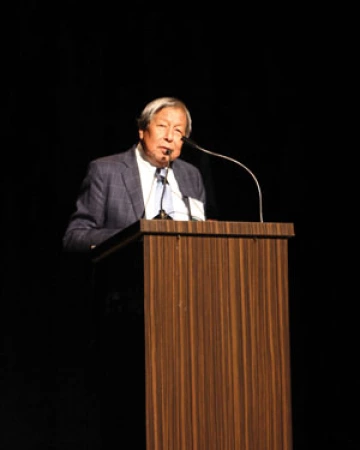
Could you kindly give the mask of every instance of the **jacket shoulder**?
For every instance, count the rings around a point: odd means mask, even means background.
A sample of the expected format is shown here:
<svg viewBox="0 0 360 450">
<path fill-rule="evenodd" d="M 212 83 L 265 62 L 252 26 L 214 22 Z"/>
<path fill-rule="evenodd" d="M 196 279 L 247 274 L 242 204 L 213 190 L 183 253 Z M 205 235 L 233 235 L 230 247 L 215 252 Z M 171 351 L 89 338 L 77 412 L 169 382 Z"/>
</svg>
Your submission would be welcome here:
<svg viewBox="0 0 360 450">
<path fill-rule="evenodd" d="M 97 158 L 91 161 L 90 160 L 90 164 L 101 165 L 101 164 L 116 163 L 120 163 L 135 160 L 135 151 L 134 153 L 135 146 L 132 147 L 122 152 L 108 155 Z"/>
</svg>

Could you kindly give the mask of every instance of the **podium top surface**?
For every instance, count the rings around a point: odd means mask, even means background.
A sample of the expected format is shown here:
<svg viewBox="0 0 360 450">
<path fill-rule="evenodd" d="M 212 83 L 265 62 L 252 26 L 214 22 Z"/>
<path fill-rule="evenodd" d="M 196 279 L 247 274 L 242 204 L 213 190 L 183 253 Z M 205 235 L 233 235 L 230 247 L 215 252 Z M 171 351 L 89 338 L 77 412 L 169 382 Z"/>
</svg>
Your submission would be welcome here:
<svg viewBox="0 0 360 450">
<path fill-rule="evenodd" d="M 185 221 L 163 220 L 151 220 L 141 219 L 132 225 L 116 234 L 102 243 L 91 251 L 92 260 L 96 262 L 101 259 L 145 235 L 181 235 L 231 237 L 275 238 L 282 238 L 286 239 L 295 236 L 294 227 L 294 223 L 241 222 L 215 221 Z"/>
</svg>

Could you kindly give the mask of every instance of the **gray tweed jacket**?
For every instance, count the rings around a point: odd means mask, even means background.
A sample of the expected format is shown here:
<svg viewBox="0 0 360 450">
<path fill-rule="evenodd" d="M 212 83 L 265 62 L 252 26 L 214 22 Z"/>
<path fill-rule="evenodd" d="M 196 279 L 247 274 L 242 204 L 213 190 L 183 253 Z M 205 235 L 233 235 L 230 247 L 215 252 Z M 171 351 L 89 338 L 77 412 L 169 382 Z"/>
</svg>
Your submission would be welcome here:
<svg viewBox="0 0 360 450">
<path fill-rule="evenodd" d="M 118 232 L 134 223 L 143 217 L 145 209 L 138 167 L 135 152 L 136 144 L 125 152 L 99 158 L 90 162 L 77 199 L 75 210 L 71 216 L 63 238 L 63 248 L 67 251 L 89 251 L 93 245 L 97 245 Z M 172 162 L 173 171 L 181 192 L 185 200 L 190 197 L 205 203 L 205 189 L 200 171 L 191 164 L 179 158 Z"/>
</svg>

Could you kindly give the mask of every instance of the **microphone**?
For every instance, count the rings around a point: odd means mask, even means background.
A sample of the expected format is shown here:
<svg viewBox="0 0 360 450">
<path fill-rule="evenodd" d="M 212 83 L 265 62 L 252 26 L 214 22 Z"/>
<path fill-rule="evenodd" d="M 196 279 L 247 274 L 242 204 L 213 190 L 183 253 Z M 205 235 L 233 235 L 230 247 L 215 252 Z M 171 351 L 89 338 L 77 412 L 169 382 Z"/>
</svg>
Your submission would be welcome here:
<svg viewBox="0 0 360 450">
<path fill-rule="evenodd" d="M 189 138 L 185 136 L 182 136 L 182 140 L 186 143 L 192 147 L 208 154 L 222 158 L 233 162 L 238 165 L 244 169 L 250 174 L 254 181 L 256 185 L 258 193 L 259 203 L 259 216 L 260 222 L 263 222 L 263 214 L 262 197 L 262 193 L 259 182 L 253 172 L 246 166 L 242 163 L 228 156 L 216 153 L 201 147 Z"/>
<path fill-rule="evenodd" d="M 168 180 L 169 167 L 170 169 L 171 156 L 172 150 L 168 149 L 166 152 L 167 155 L 169 155 L 168 163 L 166 169 L 165 175 L 162 179 L 163 188 L 162 189 L 160 200 L 160 208 L 159 213 L 152 219 L 173 220 L 171 216 L 164 211 L 163 206 L 163 202 L 166 186 L 168 183 L 167 178 Z"/>
</svg>

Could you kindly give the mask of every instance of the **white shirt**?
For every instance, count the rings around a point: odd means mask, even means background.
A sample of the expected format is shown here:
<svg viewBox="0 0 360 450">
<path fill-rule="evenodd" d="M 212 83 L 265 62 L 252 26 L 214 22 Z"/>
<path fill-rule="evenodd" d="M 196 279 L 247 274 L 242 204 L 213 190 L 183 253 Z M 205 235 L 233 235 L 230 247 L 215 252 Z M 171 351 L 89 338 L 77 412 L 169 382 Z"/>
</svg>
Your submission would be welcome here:
<svg viewBox="0 0 360 450">
<path fill-rule="evenodd" d="M 147 161 L 143 156 L 143 152 L 140 145 L 138 145 L 135 151 L 140 175 L 145 208 L 145 219 L 153 219 L 159 212 L 155 204 L 155 195 L 157 179 L 155 178 L 156 167 Z M 174 210 L 172 216 L 174 220 L 180 220 L 184 221 L 191 220 L 189 216 L 189 209 L 184 201 L 177 182 L 174 175 L 172 168 L 169 169 L 167 180 L 172 192 L 172 199 Z M 204 205 L 200 201 L 190 198 L 189 199 L 191 210 L 192 218 L 198 220 L 205 220 L 204 209 Z"/>
</svg>

